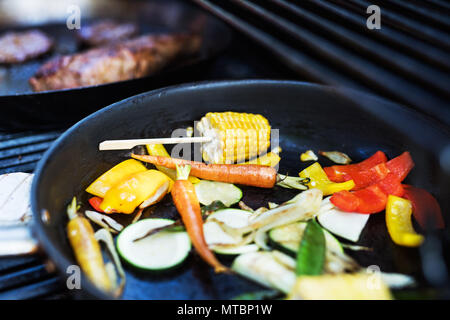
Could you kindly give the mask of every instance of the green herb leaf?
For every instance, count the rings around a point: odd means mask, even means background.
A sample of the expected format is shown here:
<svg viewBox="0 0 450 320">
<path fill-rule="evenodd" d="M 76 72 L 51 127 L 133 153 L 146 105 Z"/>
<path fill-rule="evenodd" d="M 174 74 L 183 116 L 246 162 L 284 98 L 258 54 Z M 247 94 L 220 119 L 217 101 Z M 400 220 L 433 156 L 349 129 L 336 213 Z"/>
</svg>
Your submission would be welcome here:
<svg viewBox="0 0 450 320">
<path fill-rule="evenodd" d="M 325 253 L 326 247 L 325 238 L 323 230 L 316 220 L 312 218 L 308 223 L 305 229 L 297 254 L 297 260 L 296 275 L 318 275 L 322 274 L 325 260 Z"/>
</svg>

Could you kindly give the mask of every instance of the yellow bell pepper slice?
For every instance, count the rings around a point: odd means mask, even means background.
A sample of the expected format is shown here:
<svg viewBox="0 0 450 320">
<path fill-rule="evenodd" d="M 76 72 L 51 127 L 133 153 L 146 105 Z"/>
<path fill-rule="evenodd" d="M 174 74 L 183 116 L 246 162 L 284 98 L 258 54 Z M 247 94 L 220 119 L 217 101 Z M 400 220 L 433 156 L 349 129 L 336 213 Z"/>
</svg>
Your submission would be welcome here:
<svg viewBox="0 0 450 320">
<path fill-rule="evenodd" d="M 300 159 L 302 162 L 311 161 L 317 161 L 318 159 L 317 155 L 311 150 L 307 150 L 307 151 L 301 154 Z"/>
<path fill-rule="evenodd" d="M 389 194 L 386 209 L 386 219 L 387 228 L 393 242 L 401 246 L 416 247 L 421 245 L 424 240 L 423 236 L 415 232 L 411 221 L 412 209 L 411 201 Z"/>
<path fill-rule="evenodd" d="M 159 156 L 170 157 L 170 155 L 162 144 L 148 144 L 147 146 L 146 144 L 147 151 L 150 155 L 155 156 Z M 176 179 L 176 170 L 167 168 L 162 166 L 156 166 L 157 169 L 165 174 L 172 180 L 169 191 L 169 193 L 171 189 L 173 184 Z M 189 176 L 188 180 L 192 183 L 195 184 L 199 182 L 201 180 L 196 177 L 190 176 Z"/>
<path fill-rule="evenodd" d="M 277 165 L 281 159 L 278 154 L 277 154 L 273 152 L 270 152 L 262 156 L 246 162 L 239 164 L 246 165 L 253 164 L 273 167 Z"/>
<path fill-rule="evenodd" d="M 135 173 L 147 171 L 147 168 L 140 162 L 134 159 L 128 159 L 118 164 L 109 170 L 104 173 L 91 184 L 85 191 L 89 193 L 99 197 L 103 198 L 109 189 L 127 177 Z"/>
<path fill-rule="evenodd" d="M 143 172 L 139 172 L 128 177 L 110 189 L 106 194 L 99 208 L 106 213 L 123 213 L 128 214 L 133 213 L 135 209 L 139 206 L 142 208 L 155 203 L 161 200 L 167 192 L 170 184 L 170 178 L 160 171 L 151 169 Z"/>
<path fill-rule="evenodd" d="M 353 189 L 355 185 L 353 180 L 348 181 L 340 183 L 336 183 L 329 180 L 325 172 L 319 163 L 315 161 L 315 163 L 306 168 L 298 174 L 302 178 L 309 178 L 310 182 L 306 185 L 310 188 L 316 188 L 322 191 L 324 196 L 329 195 L 344 190 L 349 190 Z"/>
<path fill-rule="evenodd" d="M 388 287 L 377 275 L 373 274 L 356 273 L 358 274 L 329 274 L 317 276 L 302 276 L 298 277 L 294 286 L 288 297 L 291 301 L 300 299 L 305 300 L 389 300 L 393 298 Z"/>
</svg>

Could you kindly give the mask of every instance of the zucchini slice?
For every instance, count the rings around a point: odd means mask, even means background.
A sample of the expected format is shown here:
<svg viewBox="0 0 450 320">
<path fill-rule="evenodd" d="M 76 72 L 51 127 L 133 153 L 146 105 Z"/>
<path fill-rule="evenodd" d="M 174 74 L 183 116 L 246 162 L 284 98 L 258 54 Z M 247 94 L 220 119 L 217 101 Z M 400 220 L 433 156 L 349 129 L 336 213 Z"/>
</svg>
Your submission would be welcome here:
<svg viewBox="0 0 450 320">
<path fill-rule="evenodd" d="M 307 224 L 306 222 L 296 222 L 288 225 L 277 227 L 269 231 L 269 238 L 271 242 L 274 246 L 287 253 L 292 255 L 296 255 L 299 247 L 300 242 Z M 328 231 L 324 230 L 326 245 L 329 249 L 339 252 L 344 252 L 343 248 L 339 241 L 331 234 Z"/>
<path fill-rule="evenodd" d="M 215 201 L 219 200 L 228 207 L 240 201 L 243 195 L 241 189 L 232 184 L 220 182 L 204 180 L 202 180 L 196 184 L 195 183 L 195 188 L 198 199 L 200 203 L 204 205 L 208 205 Z"/>
<path fill-rule="evenodd" d="M 116 244 L 119 254 L 126 262 L 135 267 L 146 270 L 155 271 L 161 271 L 174 268 L 182 263 L 187 257 L 191 249 L 191 242 L 187 232 L 183 231 L 176 232 L 172 231 L 162 231 L 141 240 L 134 242 L 134 240 L 145 235 L 149 231 L 153 229 L 174 223 L 174 221 L 169 219 L 144 219 L 128 226 L 118 235 Z"/>
</svg>

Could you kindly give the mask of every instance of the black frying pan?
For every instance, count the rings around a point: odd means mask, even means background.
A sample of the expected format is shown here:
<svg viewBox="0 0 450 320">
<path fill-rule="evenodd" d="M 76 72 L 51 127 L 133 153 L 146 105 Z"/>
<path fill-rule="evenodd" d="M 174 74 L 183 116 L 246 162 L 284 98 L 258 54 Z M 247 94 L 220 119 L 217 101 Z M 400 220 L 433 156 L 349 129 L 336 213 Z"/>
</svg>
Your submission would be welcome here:
<svg viewBox="0 0 450 320">
<path fill-rule="evenodd" d="M 127 152 L 121 151 L 98 152 L 98 142 L 109 139 L 168 137 L 174 129 L 190 126 L 207 112 L 233 110 L 264 114 L 269 119 L 272 127 L 280 129 L 280 144 L 282 148 L 280 172 L 294 174 L 307 165 L 299 161 L 299 154 L 305 150 L 339 150 L 347 153 L 356 161 L 362 160 L 378 150 L 383 150 L 391 158 L 409 149 L 417 165 L 406 182 L 430 191 L 439 199 L 448 225 L 450 176 L 449 165 L 440 154 L 449 144 L 449 133 L 434 123 L 426 122 L 416 113 L 406 108 L 362 93 L 298 82 L 249 80 L 189 84 L 148 92 L 114 104 L 87 117 L 65 132 L 52 146 L 39 163 L 32 188 L 32 206 L 36 233 L 43 248 L 64 276 L 68 265 L 76 263 L 65 234 L 66 217 L 65 208 L 73 195 L 79 195 L 82 201 L 86 201 L 85 187 L 102 173 L 123 159 Z M 123 297 L 127 299 L 227 299 L 241 293 L 256 290 L 259 286 L 237 276 L 216 274 L 193 253 L 182 267 L 168 274 L 157 276 L 137 271 L 127 265 L 127 284 Z M 429 278 L 430 273 L 436 277 L 436 270 L 430 268 L 429 261 L 421 261 L 419 250 L 395 246 L 387 233 L 383 212 L 371 217 L 358 244 L 374 248 L 372 252 L 363 251 L 351 253 L 363 266 L 377 264 L 384 272 L 398 272 L 414 275 L 422 287 L 429 286 L 431 280 L 433 286 L 446 286 L 443 278 Z M 269 201 L 280 202 L 291 198 L 295 193 L 277 187 L 268 190 L 244 187 L 244 202 L 253 207 L 264 205 Z M 147 210 L 144 216 L 175 218 L 177 214 L 169 196 L 153 210 Z M 83 294 L 99 298 L 109 298 L 83 278 Z M 49 223 L 42 222 L 41 213 L 45 208 L 50 212 Z M 432 250 L 438 259 L 443 259 L 436 250 Z M 323 165 L 331 164 L 322 160 Z M 428 239 L 436 239 L 430 234 Z"/>
<path fill-rule="evenodd" d="M 194 56 L 181 58 L 157 74 L 142 78 L 89 87 L 34 93 L 27 81 L 44 62 L 58 55 L 73 53 L 81 50 L 77 42 L 74 30 L 69 30 L 66 26 L 66 19 L 69 15 L 65 6 L 57 6 L 61 11 L 56 18 L 47 16 L 46 10 L 36 10 L 33 18 L 40 17 L 38 25 L 30 25 L 22 20 L 26 14 L 19 12 L 15 16 L 9 12 L 14 6 L 5 7 L 5 1 L 0 0 L 0 33 L 37 28 L 45 32 L 55 40 L 55 49 L 45 56 L 20 64 L 8 66 L 0 65 L 0 129 L 43 129 L 67 127 L 87 115 L 107 105 L 138 93 L 173 84 L 195 80 L 208 60 L 216 55 L 228 45 L 231 36 L 228 28 L 220 21 L 185 2 L 175 1 L 110 1 L 88 2 L 81 9 L 81 27 L 95 21 L 105 18 L 138 23 L 140 30 L 140 34 L 164 32 L 200 32 L 203 36 L 203 44 L 199 53 Z M 37 4 L 46 3 L 42 0 L 37 0 Z"/>
</svg>

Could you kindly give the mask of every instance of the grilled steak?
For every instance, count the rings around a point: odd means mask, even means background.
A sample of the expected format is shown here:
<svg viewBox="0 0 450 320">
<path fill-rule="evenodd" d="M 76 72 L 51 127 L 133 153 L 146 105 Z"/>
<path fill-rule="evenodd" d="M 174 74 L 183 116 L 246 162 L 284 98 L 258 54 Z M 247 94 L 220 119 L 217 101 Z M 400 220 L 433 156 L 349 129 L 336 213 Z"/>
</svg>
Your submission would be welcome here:
<svg viewBox="0 0 450 320">
<path fill-rule="evenodd" d="M 85 27 L 83 27 L 77 32 L 77 36 L 80 42 L 88 46 L 99 46 L 108 44 L 129 39 L 137 35 L 138 31 L 138 26 L 133 23 L 119 23 L 109 20 L 104 20 Z"/>
<path fill-rule="evenodd" d="M 0 37 L 0 64 L 7 64 L 20 63 L 40 56 L 50 51 L 53 45 L 53 41 L 44 33 L 38 30 L 28 30 L 30 31 L 18 32 L 8 32 Z"/>
<path fill-rule="evenodd" d="M 101 84 L 137 78 L 149 75 L 161 69 L 181 55 L 192 54 L 198 51 L 201 45 L 201 37 L 196 35 L 180 34 L 170 34 L 166 35 L 147 35 L 111 45 L 106 47 L 94 48 L 82 53 L 58 57 L 44 64 L 29 81 L 34 91 L 56 90 Z"/>
</svg>

